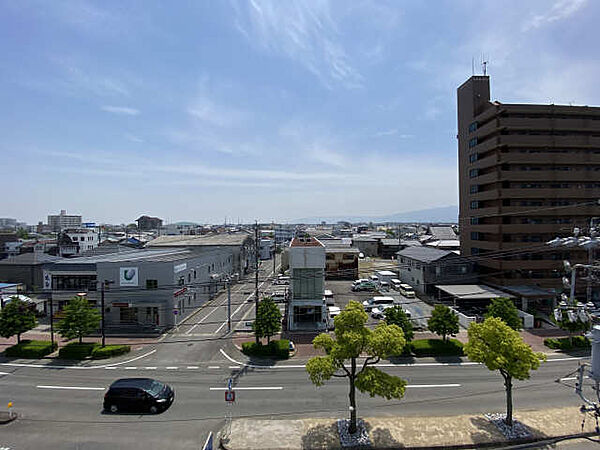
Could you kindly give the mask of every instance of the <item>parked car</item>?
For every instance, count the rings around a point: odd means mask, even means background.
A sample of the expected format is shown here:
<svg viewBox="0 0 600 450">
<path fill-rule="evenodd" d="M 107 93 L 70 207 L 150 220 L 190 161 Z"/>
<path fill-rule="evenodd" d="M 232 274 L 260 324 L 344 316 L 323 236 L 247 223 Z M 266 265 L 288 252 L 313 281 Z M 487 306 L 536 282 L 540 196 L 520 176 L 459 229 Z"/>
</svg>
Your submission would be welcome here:
<svg viewBox="0 0 600 450">
<path fill-rule="evenodd" d="M 375 296 L 368 300 L 363 301 L 363 305 L 366 311 L 369 312 L 376 307 L 381 307 L 385 305 L 394 306 L 395 301 L 393 297 L 381 296 Z"/>
<path fill-rule="evenodd" d="M 385 311 L 389 308 L 395 306 L 393 305 L 384 304 L 376 307 L 371 310 L 371 317 L 375 319 L 384 319 L 385 317 Z"/>
<path fill-rule="evenodd" d="M 165 410 L 174 402 L 175 392 L 169 385 L 153 379 L 147 378 L 123 378 L 112 383 L 105 395 L 103 404 L 104 410 L 113 413 L 125 411 L 132 412 L 148 412 L 154 414 Z"/>
<path fill-rule="evenodd" d="M 272 300 L 277 303 L 280 302 L 285 302 L 287 298 L 286 291 L 276 291 L 271 294 L 271 296 Z"/>
<path fill-rule="evenodd" d="M 290 276 L 282 276 L 280 275 L 274 282 L 274 284 L 279 285 L 289 285 Z"/>
<path fill-rule="evenodd" d="M 388 282 L 386 281 L 382 281 L 378 284 L 380 285 L 380 290 L 387 291 L 389 291 L 390 286 Z"/>
<path fill-rule="evenodd" d="M 367 282 L 371 281 L 368 279 L 358 279 L 352 282 L 353 286 L 356 285 Z"/>
<path fill-rule="evenodd" d="M 325 292 L 324 293 L 323 297 L 325 302 L 327 306 L 333 306 L 335 305 L 334 300 L 334 295 L 332 291 L 327 289 L 323 291 Z"/>
<path fill-rule="evenodd" d="M 376 284 L 373 283 L 369 281 L 365 281 L 367 282 L 360 283 L 356 285 L 352 286 L 352 291 L 375 291 L 377 288 Z"/>
</svg>

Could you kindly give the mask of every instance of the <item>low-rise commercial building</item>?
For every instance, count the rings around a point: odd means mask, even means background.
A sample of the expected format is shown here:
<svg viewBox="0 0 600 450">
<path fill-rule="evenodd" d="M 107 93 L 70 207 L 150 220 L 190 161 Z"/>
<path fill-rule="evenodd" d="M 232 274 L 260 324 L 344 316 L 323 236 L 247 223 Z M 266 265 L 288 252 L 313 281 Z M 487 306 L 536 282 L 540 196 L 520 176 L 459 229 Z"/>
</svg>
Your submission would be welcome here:
<svg viewBox="0 0 600 450">
<path fill-rule="evenodd" d="M 360 250 L 349 247 L 326 247 L 326 256 L 325 277 L 328 279 L 339 279 L 354 280 L 358 278 L 359 269 L 358 264 Z"/>
<path fill-rule="evenodd" d="M 82 225 L 82 215 L 67 215 L 65 210 L 61 210 L 59 215 L 47 215 L 48 225 L 52 232 L 59 232 L 65 229 L 70 228 L 80 228 Z"/>
<path fill-rule="evenodd" d="M 160 230 L 163 222 L 161 218 L 144 215 L 136 219 L 138 226 L 138 230 L 145 231 L 151 231 Z"/>
<path fill-rule="evenodd" d="M 327 313 L 325 304 L 323 299 L 326 258 L 325 246 L 314 237 L 297 237 L 292 240 L 288 249 L 290 272 L 290 292 L 287 311 L 287 327 L 289 331 L 307 330 L 305 331 L 325 330 L 327 326 Z"/>
<path fill-rule="evenodd" d="M 360 252 L 369 257 L 378 257 L 378 252 L 379 242 L 377 238 L 371 237 L 366 237 L 354 236 L 352 239 L 352 246 L 359 249 Z"/>
<path fill-rule="evenodd" d="M 48 280 L 44 279 L 53 263 L 61 258 L 41 252 L 35 252 L 25 253 L 2 260 L 0 260 L 0 281 L 4 282 L 19 283 L 23 284 L 27 292 L 40 292 L 45 285 L 49 287 Z"/>
<path fill-rule="evenodd" d="M 451 251 L 440 250 L 424 246 L 410 246 L 398 252 L 398 264 L 400 280 L 412 286 L 414 290 L 423 294 L 431 295 L 435 293 L 435 284 L 457 284 L 470 282 L 477 277 L 473 273 L 473 264 Z"/>
<path fill-rule="evenodd" d="M 101 301 L 100 290 L 102 282 L 108 281 L 105 296 L 105 309 L 107 330 L 114 333 L 141 332 L 173 327 L 177 320 L 186 316 L 211 297 L 223 286 L 221 280 L 232 273 L 233 262 L 231 252 L 224 248 L 197 252 L 186 249 L 153 249 L 133 250 L 109 254 L 58 260 L 49 268 L 50 286 L 44 290 L 50 294 L 55 311 L 62 309 L 74 295 L 85 294 L 91 303 L 99 307 Z"/>
</svg>

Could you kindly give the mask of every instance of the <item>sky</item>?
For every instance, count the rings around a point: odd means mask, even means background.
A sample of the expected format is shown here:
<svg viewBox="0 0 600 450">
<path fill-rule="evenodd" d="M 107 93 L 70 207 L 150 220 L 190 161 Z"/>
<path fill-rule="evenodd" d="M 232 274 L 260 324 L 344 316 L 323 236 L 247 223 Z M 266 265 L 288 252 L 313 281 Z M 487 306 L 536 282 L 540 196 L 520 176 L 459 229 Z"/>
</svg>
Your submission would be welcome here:
<svg viewBox="0 0 600 450">
<path fill-rule="evenodd" d="M 180 1 L 4 1 L 0 1 L 0 152 L 3 170 L 0 215 L 35 224 L 62 209 L 99 223 L 130 223 L 142 214 L 159 216 L 169 223 L 184 220 L 202 223 L 288 221 L 305 216 L 381 215 L 457 204 L 456 88 L 473 73 L 481 74 L 481 60 L 487 60 L 493 98 L 500 101 L 600 105 L 600 65 L 596 31 L 600 2 L 583 0 L 423 1 L 234 0 Z"/>
</svg>

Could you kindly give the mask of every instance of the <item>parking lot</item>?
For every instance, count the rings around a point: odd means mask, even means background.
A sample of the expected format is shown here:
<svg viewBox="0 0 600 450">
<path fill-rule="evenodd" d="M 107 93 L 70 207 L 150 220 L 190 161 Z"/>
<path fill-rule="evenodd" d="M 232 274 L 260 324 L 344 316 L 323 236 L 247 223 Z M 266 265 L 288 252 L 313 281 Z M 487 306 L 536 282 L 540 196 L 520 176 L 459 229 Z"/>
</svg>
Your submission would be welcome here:
<svg viewBox="0 0 600 450">
<path fill-rule="evenodd" d="M 426 324 L 433 308 L 423 301 L 417 298 L 408 298 L 404 297 L 398 292 L 392 289 L 386 291 L 364 292 L 351 292 L 352 280 L 325 280 L 325 289 L 329 289 L 333 292 L 335 305 L 343 310 L 350 300 L 354 300 L 362 302 L 376 296 L 386 296 L 393 297 L 396 304 L 401 305 L 410 313 L 416 329 L 426 329 Z M 377 319 L 373 319 L 370 315 L 368 325 L 374 326 L 380 321 Z"/>
</svg>

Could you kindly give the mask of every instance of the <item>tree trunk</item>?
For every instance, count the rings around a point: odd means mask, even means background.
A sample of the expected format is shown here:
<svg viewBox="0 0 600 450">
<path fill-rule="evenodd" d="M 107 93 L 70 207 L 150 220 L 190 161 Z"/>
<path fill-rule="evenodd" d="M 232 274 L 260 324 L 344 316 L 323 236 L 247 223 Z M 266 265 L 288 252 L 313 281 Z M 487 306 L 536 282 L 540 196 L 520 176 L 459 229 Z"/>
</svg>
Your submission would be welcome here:
<svg viewBox="0 0 600 450">
<path fill-rule="evenodd" d="M 21 333 L 17 333 L 17 344 L 20 344 L 21 342 L 20 336 L 21 338 Z"/>
<path fill-rule="evenodd" d="M 356 358 L 351 358 L 351 376 L 349 377 L 350 383 L 349 399 L 350 403 L 350 418 L 349 433 L 352 434 L 356 433 L 357 429 L 356 399 L 355 398 L 355 384 L 356 362 Z"/>
<path fill-rule="evenodd" d="M 82 335 L 79 335 L 79 342 L 81 345 L 82 341 Z"/>
<path fill-rule="evenodd" d="M 505 380 L 506 400 L 506 405 L 507 407 L 505 423 L 512 428 L 513 424 L 512 415 L 513 410 L 512 397 L 512 377 L 508 375 L 503 376 Z"/>
<path fill-rule="evenodd" d="M 270 343 L 270 335 L 267 335 L 267 345 L 271 344 Z"/>
</svg>

